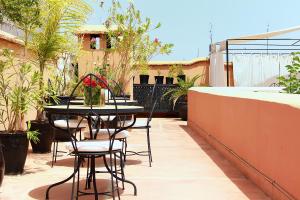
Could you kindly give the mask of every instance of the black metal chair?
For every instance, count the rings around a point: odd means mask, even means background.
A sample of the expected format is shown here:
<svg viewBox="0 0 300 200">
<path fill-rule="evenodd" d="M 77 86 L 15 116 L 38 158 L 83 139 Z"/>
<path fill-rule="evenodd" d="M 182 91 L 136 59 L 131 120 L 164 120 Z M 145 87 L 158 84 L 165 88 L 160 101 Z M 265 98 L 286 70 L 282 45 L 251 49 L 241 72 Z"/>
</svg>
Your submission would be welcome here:
<svg viewBox="0 0 300 200">
<path fill-rule="evenodd" d="M 96 107 L 91 103 L 86 110 L 85 108 L 84 114 L 79 112 L 78 114 L 70 111 L 70 102 L 68 102 L 67 109 L 67 129 L 69 133 L 70 141 L 66 147 L 75 158 L 74 163 L 74 173 L 66 179 L 62 181 L 49 186 L 46 192 L 46 199 L 49 199 L 49 192 L 51 188 L 67 181 L 73 178 L 72 191 L 71 199 L 77 198 L 82 195 L 94 195 L 94 199 L 98 199 L 99 194 L 112 196 L 115 200 L 115 190 L 120 200 L 118 180 L 124 181 L 124 175 L 123 164 L 120 165 L 120 170 L 117 169 L 117 154 L 122 164 L 123 160 L 122 151 L 122 142 L 116 139 L 117 135 L 126 129 L 126 127 L 122 127 L 106 128 L 106 132 L 108 137 L 106 141 L 96 140 L 97 136 L 101 127 L 97 126 L 93 127 L 93 121 L 97 121 L 97 125 L 105 122 L 99 113 L 95 112 L 93 108 Z M 95 160 L 98 158 L 102 158 L 104 162 L 107 171 L 110 175 L 111 183 L 111 191 L 99 192 L 97 190 Z M 70 127 L 70 118 L 75 116 L 73 115 L 87 118 L 90 133 L 90 138 L 83 141 L 78 141 L 77 138 L 73 135 L 74 131 Z M 80 166 L 84 159 L 89 159 L 89 169 L 87 177 L 91 179 L 94 191 L 92 193 L 83 191 L 79 189 Z M 113 115 L 118 118 L 119 117 L 117 104 L 112 91 L 104 80 L 92 74 L 88 74 L 82 78 L 74 89 L 71 95 L 71 97 L 82 82 L 87 78 L 103 85 L 107 88 L 112 97 L 112 98 L 115 103 L 111 113 L 105 113 L 105 116 L 109 116 Z M 92 84 L 90 84 L 88 91 L 89 99 L 93 96 Z M 81 126 L 83 120 L 78 120 L 77 128 Z M 135 191 L 136 195 L 136 186 L 133 184 Z M 122 178 L 119 178 L 119 172 Z"/>
<path fill-rule="evenodd" d="M 152 165 L 152 160 L 153 162 L 152 155 L 151 144 L 150 135 L 150 131 L 151 125 L 150 125 L 153 115 L 153 113 L 157 104 L 158 99 L 156 97 L 155 99 L 156 84 L 154 84 L 151 92 L 148 99 L 149 101 L 147 105 L 148 105 L 146 109 L 148 110 L 147 116 L 148 115 L 146 119 L 137 118 L 136 122 L 135 123 L 131 128 L 132 129 L 144 129 L 146 130 L 147 140 L 147 147 L 148 149 L 144 151 L 135 152 L 133 151 L 127 151 L 126 149 L 125 158 L 125 163 L 126 161 L 126 156 L 136 155 L 143 156 L 148 156 L 149 164 L 150 168 Z M 127 147 L 124 148 L 127 149 Z"/>
<path fill-rule="evenodd" d="M 64 153 L 68 153 L 67 152 L 59 150 L 58 151 L 58 146 L 59 142 L 69 142 L 70 140 L 69 133 L 67 125 L 67 120 L 65 119 L 56 119 L 58 120 L 54 120 L 54 124 L 53 128 L 54 134 L 53 140 L 52 159 L 51 164 L 52 168 L 55 162 L 56 163 L 58 155 L 58 152 Z M 82 130 L 86 128 L 86 126 L 87 125 L 83 124 L 78 127 L 77 128 L 78 120 L 79 119 L 70 119 L 69 121 L 69 125 L 70 131 L 72 131 L 76 138 L 76 134 L 79 133 L 80 139 L 81 141 L 82 137 Z M 62 117 L 65 118 L 65 117 L 66 116 Z"/>
</svg>

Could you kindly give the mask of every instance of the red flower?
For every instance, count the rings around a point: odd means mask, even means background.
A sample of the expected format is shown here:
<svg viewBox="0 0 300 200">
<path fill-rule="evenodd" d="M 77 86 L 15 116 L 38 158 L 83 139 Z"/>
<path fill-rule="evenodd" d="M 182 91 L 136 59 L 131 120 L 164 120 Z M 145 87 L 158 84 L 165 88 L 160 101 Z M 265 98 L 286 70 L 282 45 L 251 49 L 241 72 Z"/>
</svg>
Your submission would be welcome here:
<svg viewBox="0 0 300 200">
<path fill-rule="evenodd" d="M 159 43 L 159 42 L 158 38 L 155 38 L 154 41 L 154 43 Z"/>
<path fill-rule="evenodd" d="M 97 85 L 98 85 L 102 88 L 103 88 L 107 89 L 107 85 L 108 85 L 106 77 L 105 77 L 101 75 L 97 74 L 96 76 L 100 79 L 97 79 Z"/>
<path fill-rule="evenodd" d="M 88 76 L 83 79 L 83 78 L 82 76 L 83 81 L 83 85 L 85 86 L 94 88 L 98 86 L 102 88 L 107 88 L 107 82 L 106 78 L 100 75 L 95 75 L 99 78 L 97 78 L 93 76 L 92 77 Z"/>
</svg>

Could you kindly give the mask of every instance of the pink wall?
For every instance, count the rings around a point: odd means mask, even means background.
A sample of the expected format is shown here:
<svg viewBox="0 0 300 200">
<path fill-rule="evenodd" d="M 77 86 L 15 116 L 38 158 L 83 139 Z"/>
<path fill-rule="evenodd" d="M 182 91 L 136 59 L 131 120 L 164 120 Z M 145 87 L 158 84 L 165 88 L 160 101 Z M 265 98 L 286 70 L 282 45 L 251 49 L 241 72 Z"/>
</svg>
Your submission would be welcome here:
<svg viewBox="0 0 300 200">
<path fill-rule="evenodd" d="M 250 167 L 245 165 L 218 142 L 214 138 L 224 144 L 242 158 L 273 180 L 296 198 L 300 200 L 300 192 L 299 188 L 300 184 L 300 155 L 300 131 L 299 127 L 300 113 L 300 109 L 289 105 L 253 99 L 242 98 L 227 96 L 222 96 L 194 91 L 189 91 L 188 98 L 188 126 L 206 138 L 208 142 L 221 152 L 224 156 L 230 160 L 248 177 L 266 192 L 273 199 L 288 199 L 277 189 L 260 174 Z"/>
</svg>

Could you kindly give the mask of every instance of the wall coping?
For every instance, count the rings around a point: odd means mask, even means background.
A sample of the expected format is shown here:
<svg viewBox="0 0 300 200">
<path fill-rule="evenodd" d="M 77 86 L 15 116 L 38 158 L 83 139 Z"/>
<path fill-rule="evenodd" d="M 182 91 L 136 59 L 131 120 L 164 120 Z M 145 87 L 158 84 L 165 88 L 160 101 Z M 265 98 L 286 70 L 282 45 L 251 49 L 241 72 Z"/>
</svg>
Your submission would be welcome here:
<svg viewBox="0 0 300 200">
<path fill-rule="evenodd" d="M 190 90 L 191 91 L 210 94 L 214 95 L 231 97 L 257 100 L 271 102 L 288 105 L 300 109 L 300 95 L 298 94 L 292 94 L 282 93 L 282 87 L 194 87 L 190 88 Z"/>
</svg>

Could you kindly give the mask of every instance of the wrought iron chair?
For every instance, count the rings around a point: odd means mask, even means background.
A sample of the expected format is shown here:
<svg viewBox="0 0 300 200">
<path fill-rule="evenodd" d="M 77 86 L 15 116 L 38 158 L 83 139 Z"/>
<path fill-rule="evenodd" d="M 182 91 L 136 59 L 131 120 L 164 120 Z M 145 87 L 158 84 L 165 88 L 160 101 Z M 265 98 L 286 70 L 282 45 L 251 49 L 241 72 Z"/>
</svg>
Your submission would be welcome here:
<svg viewBox="0 0 300 200">
<path fill-rule="evenodd" d="M 58 149 L 58 143 L 61 142 L 66 142 L 70 141 L 69 133 L 67 125 L 67 120 L 65 119 L 57 119 L 59 120 L 54 120 L 54 124 L 53 128 L 54 134 L 53 142 L 52 157 L 51 165 L 53 168 L 54 162 L 55 164 L 57 160 L 58 152 L 67 153 L 67 152 L 59 150 Z M 82 124 L 78 127 L 77 128 L 78 120 L 76 119 L 70 119 L 69 122 L 69 126 L 70 130 L 76 135 L 79 132 L 80 141 L 82 138 L 81 139 L 82 134 L 82 130 L 86 128 L 86 124 Z"/>
<path fill-rule="evenodd" d="M 158 99 L 156 97 L 155 99 L 156 84 L 154 84 L 151 92 L 149 96 L 148 109 L 147 117 L 146 119 L 142 118 L 137 118 L 136 122 L 135 123 L 131 128 L 132 129 L 144 129 L 146 130 L 147 140 L 147 147 L 148 149 L 144 151 L 135 152 L 133 151 L 127 151 L 127 147 L 125 147 L 126 151 L 125 156 L 125 163 L 126 161 L 126 156 L 136 155 L 143 156 L 148 156 L 149 164 L 150 168 L 152 165 L 152 160 L 153 162 L 152 155 L 151 147 L 150 134 L 150 130 L 151 126 L 150 124 L 152 119 L 153 113 L 157 104 Z"/>
<path fill-rule="evenodd" d="M 77 198 L 82 195 L 93 195 L 96 200 L 100 194 L 112 196 L 115 200 L 115 190 L 120 200 L 118 180 L 124 181 L 124 172 L 122 164 L 120 171 L 122 178 L 119 177 L 119 170 L 117 170 L 117 164 L 116 159 L 118 154 L 122 162 L 122 142 L 116 139 L 117 135 L 122 132 L 127 128 L 123 127 L 106 128 L 108 138 L 104 141 L 96 139 L 99 133 L 100 128 L 99 126 L 93 127 L 93 119 L 103 124 L 105 121 L 101 117 L 101 113 L 95 111 L 95 106 L 90 103 L 83 111 L 78 109 L 78 113 L 70 112 L 70 102 L 68 102 L 67 109 L 67 128 L 71 142 L 66 145 L 66 147 L 75 158 L 74 163 L 74 173 L 69 177 L 63 181 L 52 185 L 46 190 L 46 199 L 49 199 L 49 192 L 52 187 L 63 183 L 73 178 L 72 191 L 71 199 Z M 92 82 L 106 87 L 111 94 L 112 98 L 115 103 L 112 108 L 110 113 L 105 113 L 105 116 L 115 115 L 118 119 L 118 107 L 112 91 L 104 80 L 92 74 L 88 74 L 82 78 L 74 89 L 71 95 L 72 96 L 78 87 L 88 78 L 91 82 L 84 82 L 88 84 L 87 89 L 89 97 L 91 100 L 93 95 Z M 95 160 L 98 158 L 102 158 L 108 173 L 110 174 L 111 182 L 111 191 L 101 192 L 97 191 L 96 177 Z M 73 115 L 84 117 L 87 119 L 90 132 L 90 138 L 79 142 L 73 134 L 72 128 L 70 128 L 70 119 Z M 93 192 L 84 192 L 79 189 L 80 166 L 84 158 L 90 160 L 89 165 L 89 176 L 93 185 Z M 79 120 L 76 128 L 80 127 L 83 120 Z M 135 195 L 136 193 L 136 186 L 132 183 L 134 187 Z M 114 181 L 116 185 L 115 187 Z"/>
</svg>

